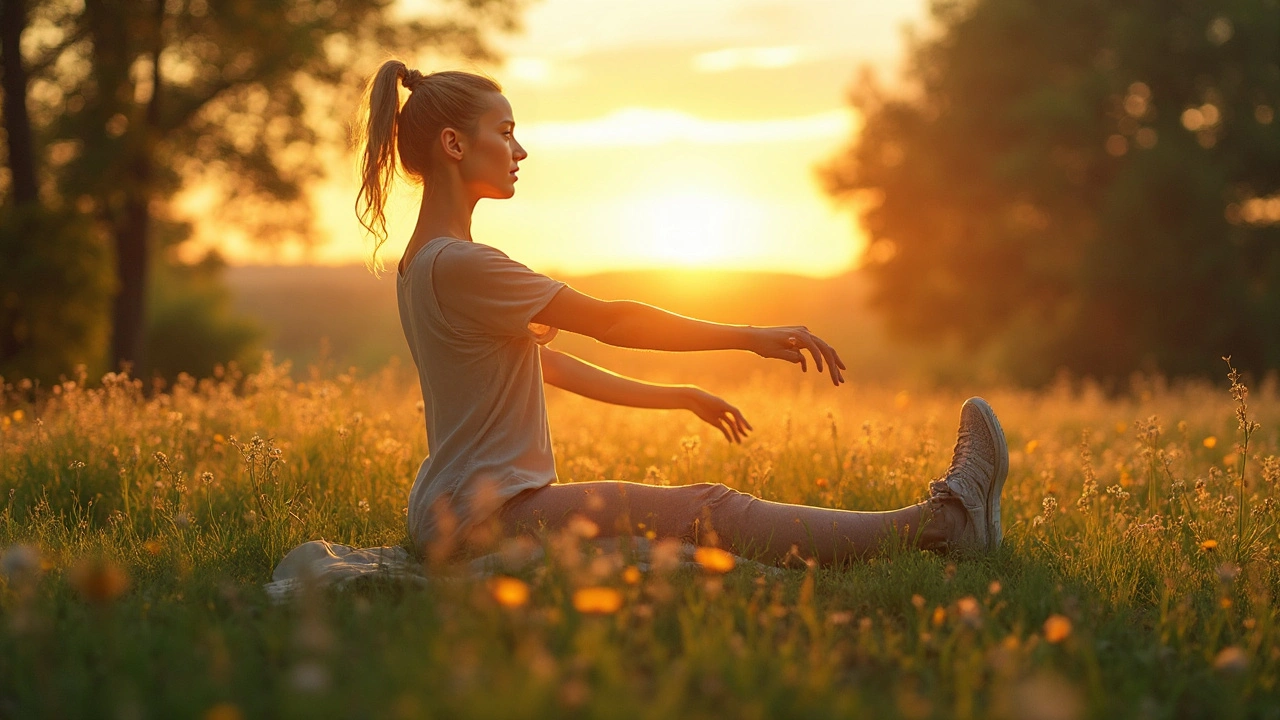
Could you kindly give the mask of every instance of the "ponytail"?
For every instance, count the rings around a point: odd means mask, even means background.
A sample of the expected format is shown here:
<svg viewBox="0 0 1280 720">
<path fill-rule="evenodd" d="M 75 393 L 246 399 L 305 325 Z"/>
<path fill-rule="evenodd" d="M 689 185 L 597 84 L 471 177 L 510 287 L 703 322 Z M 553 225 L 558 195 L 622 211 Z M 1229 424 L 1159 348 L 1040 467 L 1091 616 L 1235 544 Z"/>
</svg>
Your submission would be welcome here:
<svg viewBox="0 0 1280 720">
<path fill-rule="evenodd" d="M 356 148 L 364 148 L 360 164 L 362 183 L 354 209 L 362 225 L 375 239 L 371 267 L 377 267 L 377 253 L 387 239 L 385 208 L 398 165 L 410 176 L 423 181 L 429 173 L 433 141 L 446 126 L 473 133 L 476 121 L 486 108 L 486 93 L 501 92 L 501 87 L 491 79 L 465 72 L 449 71 L 426 75 L 410 69 L 401 61 L 392 59 L 383 63 L 369 84 L 355 128 Z M 411 92 L 402 109 L 398 98 L 401 84 Z"/>
<path fill-rule="evenodd" d="M 356 124 L 356 145 L 364 147 L 361 169 L 362 185 L 356 201 L 356 212 L 362 225 L 374 238 L 375 246 L 373 252 L 375 260 L 378 251 L 387 239 L 385 207 L 397 166 L 395 147 L 399 105 L 398 84 L 409 72 L 407 66 L 399 60 L 389 60 L 382 65 L 372 80 L 362 105 L 363 121 Z"/>
</svg>

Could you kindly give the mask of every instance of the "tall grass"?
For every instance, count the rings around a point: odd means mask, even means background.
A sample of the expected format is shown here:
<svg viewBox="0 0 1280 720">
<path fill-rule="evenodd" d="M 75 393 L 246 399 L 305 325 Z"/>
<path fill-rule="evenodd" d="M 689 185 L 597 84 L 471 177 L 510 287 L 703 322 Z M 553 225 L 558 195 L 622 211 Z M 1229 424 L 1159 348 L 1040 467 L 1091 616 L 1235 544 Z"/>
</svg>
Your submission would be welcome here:
<svg viewBox="0 0 1280 720">
<path fill-rule="evenodd" d="M 1012 460 L 1004 497 L 1005 546 L 992 556 L 962 559 L 891 547 L 883 558 L 839 569 L 798 568 L 769 573 L 708 563 L 702 572 L 597 551 L 577 537 L 547 538 L 546 561 L 504 578 L 439 581 L 426 591 L 387 582 L 340 592 L 305 591 L 292 601 L 273 605 L 262 588 L 276 562 L 295 545 L 318 537 L 363 546 L 407 543 L 404 509 L 413 474 L 427 449 L 414 377 L 393 367 L 372 377 L 311 373 L 301 380 L 269 360 L 248 378 L 232 372 L 155 391 L 136 379 L 112 374 L 88 387 L 84 377 L 43 390 L 10 382 L 0 405 L 0 717 L 843 717 L 866 714 L 906 717 L 1275 717 L 1280 664 L 1275 486 L 1280 477 L 1280 408 L 1274 383 L 1255 389 L 1253 407 L 1239 390 L 1138 379 L 1123 396 L 1110 397 L 1088 384 L 987 392 L 1008 434 Z M 549 398 L 555 450 L 562 480 L 622 479 L 663 484 L 715 481 L 779 501 L 858 509 L 888 509 L 920 500 L 930 479 L 946 468 L 961 394 L 853 385 L 835 391 L 790 375 L 762 377 L 727 393 L 758 430 L 741 448 L 723 443 L 691 415 L 608 407 L 554 391 Z"/>
</svg>

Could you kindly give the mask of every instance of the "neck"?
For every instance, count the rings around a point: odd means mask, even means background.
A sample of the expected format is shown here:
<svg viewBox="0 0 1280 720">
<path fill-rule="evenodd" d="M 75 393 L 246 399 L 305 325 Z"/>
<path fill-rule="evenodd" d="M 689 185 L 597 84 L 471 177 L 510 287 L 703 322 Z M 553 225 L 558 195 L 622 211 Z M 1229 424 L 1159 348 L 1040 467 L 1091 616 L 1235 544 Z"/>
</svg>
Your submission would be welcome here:
<svg viewBox="0 0 1280 720">
<path fill-rule="evenodd" d="M 471 242 L 471 219 L 477 199 L 464 192 L 462 184 L 456 177 L 433 177 L 426 180 L 418 218 L 411 242 L 424 242 L 439 237 L 450 237 Z"/>
</svg>

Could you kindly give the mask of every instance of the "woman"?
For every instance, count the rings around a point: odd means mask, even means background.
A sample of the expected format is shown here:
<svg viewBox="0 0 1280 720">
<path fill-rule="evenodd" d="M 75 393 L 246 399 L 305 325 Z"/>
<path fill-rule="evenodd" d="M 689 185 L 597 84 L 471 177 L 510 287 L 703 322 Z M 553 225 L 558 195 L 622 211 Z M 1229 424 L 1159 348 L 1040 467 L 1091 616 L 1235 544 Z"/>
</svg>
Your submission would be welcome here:
<svg viewBox="0 0 1280 720">
<path fill-rule="evenodd" d="M 774 564 L 796 553 L 828 565 L 874 553 L 898 538 L 928 549 L 992 550 L 1001 543 L 1000 494 L 1007 471 L 1007 448 L 998 421 L 988 405 L 977 397 L 964 404 L 953 463 L 944 478 L 931 483 L 927 501 L 891 512 L 856 512 L 768 502 L 714 483 L 665 488 L 626 482 L 557 483 L 542 388 L 544 382 L 602 402 L 637 407 L 687 409 L 737 443 L 753 428 L 728 402 L 692 386 L 660 386 L 618 376 L 545 346 L 560 331 L 579 333 L 616 346 L 669 351 L 739 349 L 827 372 L 835 385 L 842 384 L 845 366 L 833 348 L 803 326 L 760 327 L 714 324 L 676 315 L 640 303 L 599 301 L 530 269 L 471 237 L 471 217 L 478 199 L 512 197 L 520 163 L 529 155 L 515 138 L 513 112 L 497 83 L 463 71 L 423 75 L 394 60 L 384 63 L 369 86 L 363 127 L 363 185 L 355 207 L 363 225 L 375 236 L 374 256 L 386 239 L 384 205 L 398 165 L 424 188 L 417 224 L 397 269 L 399 312 L 423 390 L 430 453 L 419 469 L 408 504 L 410 537 L 423 555 L 439 560 L 476 548 L 495 530 L 501 537 L 560 527 L 583 516 L 604 535 L 649 533 L 722 548 Z M 410 91 L 401 108 L 399 87 Z"/>
</svg>

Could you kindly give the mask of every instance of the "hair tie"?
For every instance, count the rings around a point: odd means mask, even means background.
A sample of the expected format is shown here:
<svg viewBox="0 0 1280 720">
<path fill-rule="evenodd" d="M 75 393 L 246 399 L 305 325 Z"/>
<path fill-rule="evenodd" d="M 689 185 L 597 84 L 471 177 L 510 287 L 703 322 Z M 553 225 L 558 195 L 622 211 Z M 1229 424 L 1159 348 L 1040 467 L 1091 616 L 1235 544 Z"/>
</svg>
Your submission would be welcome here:
<svg viewBox="0 0 1280 720">
<path fill-rule="evenodd" d="M 415 69 L 407 69 L 401 79 L 402 85 L 411 92 L 427 78 L 422 73 Z"/>
</svg>

